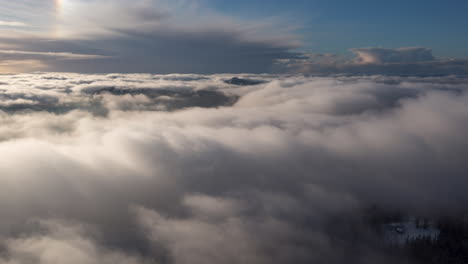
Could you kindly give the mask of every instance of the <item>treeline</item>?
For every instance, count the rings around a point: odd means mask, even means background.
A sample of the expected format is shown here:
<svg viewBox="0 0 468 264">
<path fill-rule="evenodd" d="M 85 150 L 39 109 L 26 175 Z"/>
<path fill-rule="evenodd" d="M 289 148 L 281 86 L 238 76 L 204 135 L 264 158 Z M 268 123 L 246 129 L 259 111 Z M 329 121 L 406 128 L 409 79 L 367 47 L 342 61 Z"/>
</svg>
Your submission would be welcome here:
<svg viewBox="0 0 468 264">
<path fill-rule="evenodd" d="M 461 220 L 452 220 L 443 220 L 439 221 L 438 227 L 440 231 L 440 235 L 437 239 L 433 240 L 427 237 L 418 238 L 407 242 L 403 250 L 413 259 L 421 263 L 427 264 L 429 263 L 446 264 L 464 264 L 468 263 L 468 227 L 466 223 Z"/>
<path fill-rule="evenodd" d="M 406 241 L 403 247 L 397 245 L 389 246 L 388 251 L 407 256 L 412 262 L 428 264 L 468 264 L 468 213 L 460 213 L 455 216 L 447 217 L 430 217 L 436 222 L 436 226 L 440 231 L 439 236 L 435 239 L 428 237 L 420 237 Z M 408 213 L 394 210 L 386 210 L 375 206 L 364 210 L 364 217 L 370 228 L 379 236 L 383 236 L 383 226 L 389 223 L 407 221 L 408 217 Z"/>
</svg>

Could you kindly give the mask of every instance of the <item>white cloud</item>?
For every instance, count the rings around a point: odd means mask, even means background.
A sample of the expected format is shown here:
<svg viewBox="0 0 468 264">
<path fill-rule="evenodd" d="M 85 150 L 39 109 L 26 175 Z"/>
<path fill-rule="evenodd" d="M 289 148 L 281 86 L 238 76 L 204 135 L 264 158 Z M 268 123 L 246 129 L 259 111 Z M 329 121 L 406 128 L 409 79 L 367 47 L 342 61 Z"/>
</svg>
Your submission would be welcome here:
<svg viewBox="0 0 468 264">
<path fill-rule="evenodd" d="M 51 58 L 69 60 L 78 60 L 97 59 L 101 59 L 106 58 L 105 56 L 97 55 L 82 54 L 78 54 L 67 52 L 34 52 L 30 51 L 8 50 L 0 50 L 0 57 L 7 59 L 21 59 L 22 57 L 30 59 L 33 58 Z"/>
<path fill-rule="evenodd" d="M 389 49 L 381 48 L 369 48 L 351 49 L 357 56 L 357 62 L 364 64 L 372 64 L 395 63 L 416 63 L 423 62 L 434 61 L 435 59 L 432 54 L 432 50 L 427 48 L 422 48 L 418 47 L 410 48 Z"/>
<path fill-rule="evenodd" d="M 0 21 L 0 28 L 1 26 L 12 27 L 24 27 L 29 26 L 26 23 L 17 21 Z"/>
<path fill-rule="evenodd" d="M 211 263 L 227 259 L 232 263 L 346 263 L 357 245 L 361 257 L 372 263 L 396 262 L 377 247 L 365 227 L 360 225 L 359 210 L 374 204 L 405 210 L 449 215 L 468 206 L 466 170 L 468 113 L 467 79 L 458 77 L 323 77 L 243 75 L 237 77 L 266 81 L 254 86 L 237 86 L 223 82 L 233 75 L 176 75 L 120 74 L 96 75 L 44 73 L 0 76 L 0 212 L 0 235 L 3 241 L 1 259 L 6 263 L 20 263 L 29 260 L 39 263 L 62 263 L 65 257 L 77 263 L 143 263 L 148 260 L 164 263 Z M 45 224 L 29 225 L 28 219 L 46 219 Z M 66 219 L 49 224 L 51 218 Z"/>
<path fill-rule="evenodd" d="M 351 49 L 355 56 L 354 58 L 350 58 L 333 54 L 303 54 L 289 58 L 277 60 L 276 65 L 279 71 L 288 71 L 294 73 L 301 73 L 321 75 L 339 74 L 360 75 L 374 75 L 379 74 L 401 76 L 429 76 L 452 75 L 466 75 L 468 72 L 468 61 L 463 59 L 451 59 L 434 57 L 431 49 L 419 47 L 407 47 L 405 48 L 390 49 L 382 48 L 361 48 Z"/>
<path fill-rule="evenodd" d="M 57 264 L 66 262 L 72 264 L 140 264 L 145 263 L 137 257 L 130 256 L 118 251 L 113 251 L 102 247 L 88 233 L 85 226 L 80 225 L 58 220 L 48 220 L 36 222 L 43 230 L 43 232 L 39 232 L 28 237 L 14 238 L 4 241 L 8 256 L 4 256 L 0 257 L 0 263 L 5 264 L 35 263 L 40 264 Z"/>
</svg>

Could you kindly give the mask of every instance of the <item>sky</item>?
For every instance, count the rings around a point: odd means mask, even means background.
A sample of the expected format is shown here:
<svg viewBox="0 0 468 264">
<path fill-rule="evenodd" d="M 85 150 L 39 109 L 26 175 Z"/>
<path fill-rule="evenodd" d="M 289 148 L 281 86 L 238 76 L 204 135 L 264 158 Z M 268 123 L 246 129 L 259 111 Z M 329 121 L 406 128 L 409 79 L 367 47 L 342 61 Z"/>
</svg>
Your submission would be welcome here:
<svg viewBox="0 0 468 264">
<path fill-rule="evenodd" d="M 247 17 L 279 15 L 285 15 L 302 22 L 302 28 L 301 32 L 306 40 L 304 48 L 316 52 L 330 52 L 339 53 L 351 48 L 366 47 L 384 47 L 391 48 L 421 46 L 431 47 L 438 56 L 468 57 L 468 52 L 465 48 L 468 44 L 468 37 L 466 33 L 468 2 L 459 0 L 440 1 L 434 0 L 424 1 L 418 0 L 410 1 L 395 0 L 391 1 L 373 0 L 348 1 L 338 0 L 307 0 L 277 1 L 257 0 L 251 1 L 242 0 L 238 1 L 209 1 L 214 7 L 224 12 Z"/>
<path fill-rule="evenodd" d="M 468 56 L 467 50 L 468 38 L 464 32 L 467 22 L 468 3 L 461 1 L 352 1 L 304 1 L 300 0 L 290 1 L 226 1 L 204 0 L 189 1 L 147 0 L 126 1 L 118 0 L 46 0 L 40 1 L 21 0 L 12 2 L 7 1 L 0 8 L 0 28 L 1 68 L 3 72 L 54 71 L 89 72 L 212 73 L 242 72 L 261 73 L 295 71 L 299 69 L 312 71 L 307 65 L 314 64 L 312 73 L 339 72 L 357 61 L 363 61 L 352 49 L 378 48 L 397 53 L 400 48 L 430 48 L 434 58 L 431 62 L 438 64 L 442 60 L 465 60 Z M 435 70 L 426 70 L 424 74 L 446 74 L 440 66 Z M 461 65 L 456 73 L 462 73 L 467 67 Z M 392 74 L 399 74 L 403 71 L 388 70 Z M 319 59 L 323 54 L 328 58 L 324 61 Z M 416 70 L 414 74 L 421 74 L 421 70 Z"/>
</svg>

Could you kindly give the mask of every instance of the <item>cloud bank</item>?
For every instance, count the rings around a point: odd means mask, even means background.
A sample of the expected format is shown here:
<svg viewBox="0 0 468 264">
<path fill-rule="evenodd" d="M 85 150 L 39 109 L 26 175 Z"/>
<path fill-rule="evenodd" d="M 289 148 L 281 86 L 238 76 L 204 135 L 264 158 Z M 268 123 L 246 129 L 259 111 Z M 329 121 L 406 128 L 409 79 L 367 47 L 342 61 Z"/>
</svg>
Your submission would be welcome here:
<svg viewBox="0 0 468 264">
<path fill-rule="evenodd" d="M 431 50 L 427 48 L 403 48 L 395 49 L 373 48 L 364 48 L 360 49 L 351 49 L 358 57 L 357 59 L 359 63 L 366 64 L 372 64 L 395 63 L 411 63 L 426 62 L 435 60 Z"/>
<path fill-rule="evenodd" d="M 432 55 L 432 49 L 420 47 L 408 47 L 406 48 L 389 49 L 383 48 L 362 48 L 350 49 L 356 57 L 350 58 L 333 54 L 303 54 L 291 59 L 281 59 L 277 61 L 278 68 L 279 72 L 284 70 L 296 73 L 304 73 L 320 75 L 340 74 L 357 75 L 377 75 L 416 76 L 464 75 L 468 75 L 468 61 L 463 59 L 458 59 L 438 58 Z"/>
<path fill-rule="evenodd" d="M 466 183 L 468 142 L 465 132 L 468 128 L 468 80 L 460 77 L 318 77 L 255 75 L 238 75 L 236 80 L 256 80 L 256 85 L 238 85 L 231 83 L 233 75 L 177 75 L 121 74 L 97 75 L 47 73 L 47 74 L 0 75 L 0 214 L 0 263 L 120 263 L 124 264 L 157 263 L 394 263 L 403 260 L 380 249 L 378 240 L 363 223 L 359 211 L 373 205 L 431 215 L 452 215 L 468 206 Z"/>
<path fill-rule="evenodd" d="M 0 14 L 13 12 L 20 21 L 29 24 L 35 24 L 33 28 L 13 28 L 0 25 L 0 33 L 4 33 L 0 43 L 12 50 L 22 51 L 23 55 L 29 54 L 28 60 L 33 60 L 38 54 L 73 54 L 82 60 L 53 60 L 41 58 L 43 67 L 36 67 L 44 71 L 55 71 L 97 73 L 122 72 L 179 73 L 199 73 L 248 72 L 257 73 L 270 72 L 275 60 L 297 56 L 290 51 L 300 46 L 301 42 L 288 24 L 282 23 L 280 18 L 260 19 L 242 19 L 222 14 L 206 7 L 202 1 L 170 1 L 164 0 L 108 1 L 85 0 L 61 1 L 61 5 L 39 5 L 33 0 L 23 0 L 0 7 Z M 38 18 L 38 13 L 46 15 Z"/>
</svg>

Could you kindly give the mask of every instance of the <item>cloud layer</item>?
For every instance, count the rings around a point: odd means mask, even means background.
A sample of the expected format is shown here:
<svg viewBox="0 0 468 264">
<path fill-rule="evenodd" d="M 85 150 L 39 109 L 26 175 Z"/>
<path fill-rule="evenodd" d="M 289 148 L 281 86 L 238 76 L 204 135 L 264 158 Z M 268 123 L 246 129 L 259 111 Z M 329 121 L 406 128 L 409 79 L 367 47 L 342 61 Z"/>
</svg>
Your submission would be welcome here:
<svg viewBox="0 0 468 264">
<path fill-rule="evenodd" d="M 376 237 L 362 223 L 359 212 L 372 205 L 427 214 L 454 214 L 468 206 L 466 163 L 468 144 L 465 132 L 468 127 L 468 80 L 455 77 L 316 77 L 257 75 L 238 75 L 239 79 L 256 85 L 232 85 L 232 75 L 171 75 L 125 74 L 93 75 L 47 73 L 47 74 L 0 75 L 0 174 L 0 237 L 0 263 L 183 263 L 382 263 L 399 261 L 379 248 Z"/>
<path fill-rule="evenodd" d="M 383 48 L 361 48 L 351 49 L 355 58 L 349 58 L 333 54 L 303 54 L 290 59 L 280 59 L 277 61 L 278 71 L 284 70 L 295 73 L 303 73 L 319 75 L 348 74 L 346 75 L 374 75 L 378 74 L 382 75 L 407 76 L 430 76 L 453 75 L 468 75 L 468 61 L 463 59 L 438 58 L 432 55 L 432 49 L 420 47 L 408 47 L 404 48 L 391 49 Z"/>
</svg>

